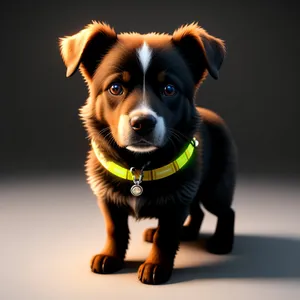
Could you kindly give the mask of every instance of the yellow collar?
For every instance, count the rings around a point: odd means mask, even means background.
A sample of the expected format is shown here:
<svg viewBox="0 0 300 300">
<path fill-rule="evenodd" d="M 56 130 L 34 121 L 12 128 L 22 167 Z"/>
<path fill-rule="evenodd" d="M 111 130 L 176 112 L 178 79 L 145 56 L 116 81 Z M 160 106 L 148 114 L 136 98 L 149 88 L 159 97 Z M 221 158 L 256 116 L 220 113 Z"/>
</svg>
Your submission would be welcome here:
<svg viewBox="0 0 300 300">
<path fill-rule="evenodd" d="M 175 173 L 181 169 L 188 162 L 192 155 L 194 151 L 195 147 L 197 147 L 199 143 L 194 137 L 193 139 L 189 144 L 185 150 L 177 159 L 170 163 L 162 167 L 156 169 L 143 171 L 143 181 L 148 181 L 161 179 L 169 176 Z M 134 180 L 134 176 L 133 176 L 131 171 L 111 161 L 106 160 L 103 154 L 101 153 L 94 140 L 92 140 L 91 143 L 95 154 L 100 163 L 110 172 L 116 176 L 125 179 L 130 180 Z"/>
</svg>

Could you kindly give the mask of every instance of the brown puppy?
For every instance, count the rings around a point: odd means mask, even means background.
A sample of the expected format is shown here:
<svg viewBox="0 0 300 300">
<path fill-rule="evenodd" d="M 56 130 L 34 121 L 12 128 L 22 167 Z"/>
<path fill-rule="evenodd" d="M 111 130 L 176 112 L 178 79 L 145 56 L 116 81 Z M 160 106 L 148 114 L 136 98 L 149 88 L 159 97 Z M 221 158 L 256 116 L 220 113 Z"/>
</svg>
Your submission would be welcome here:
<svg viewBox="0 0 300 300">
<path fill-rule="evenodd" d="M 210 35 L 195 23 L 178 28 L 172 35 L 152 33 L 144 35 L 136 33 L 126 33 L 118 34 L 110 27 L 103 23 L 93 22 L 77 34 L 60 39 L 61 54 L 67 69 L 67 78 L 79 69 L 89 88 L 89 97 L 81 110 L 81 117 L 91 140 L 91 146 L 86 165 L 88 181 L 97 199 L 105 220 L 107 236 L 106 243 L 101 253 L 92 258 L 91 267 L 93 272 L 104 274 L 115 272 L 122 268 L 129 240 L 128 215 L 138 218 L 158 218 L 158 227 L 146 230 L 144 239 L 154 244 L 147 260 L 139 267 L 138 276 L 141 282 L 149 284 L 159 284 L 167 281 L 171 275 L 180 239 L 189 240 L 197 238 L 204 214 L 200 207 L 200 203 L 210 212 L 219 218 L 214 235 L 206 242 L 208 251 L 219 254 L 229 253 L 232 249 L 234 241 L 234 224 L 235 214 L 231 207 L 234 193 L 236 172 L 236 153 L 233 140 L 223 120 L 213 112 L 202 108 L 196 108 L 194 101 L 195 93 L 208 74 L 217 80 L 225 53 L 225 47 L 223 41 Z M 190 221 L 183 226 L 188 215 Z"/>
</svg>

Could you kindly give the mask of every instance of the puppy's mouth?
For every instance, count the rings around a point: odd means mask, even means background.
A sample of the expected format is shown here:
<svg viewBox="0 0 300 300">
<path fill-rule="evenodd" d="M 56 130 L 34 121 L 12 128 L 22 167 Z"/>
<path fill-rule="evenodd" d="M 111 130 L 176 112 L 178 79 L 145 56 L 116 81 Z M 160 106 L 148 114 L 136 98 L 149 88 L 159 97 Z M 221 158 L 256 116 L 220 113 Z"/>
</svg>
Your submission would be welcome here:
<svg viewBox="0 0 300 300">
<path fill-rule="evenodd" d="M 144 139 L 142 139 L 138 141 L 130 144 L 131 145 L 126 146 L 126 149 L 133 152 L 140 153 L 147 153 L 152 152 L 158 149 L 158 147 L 152 143 Z"/>
</svg>

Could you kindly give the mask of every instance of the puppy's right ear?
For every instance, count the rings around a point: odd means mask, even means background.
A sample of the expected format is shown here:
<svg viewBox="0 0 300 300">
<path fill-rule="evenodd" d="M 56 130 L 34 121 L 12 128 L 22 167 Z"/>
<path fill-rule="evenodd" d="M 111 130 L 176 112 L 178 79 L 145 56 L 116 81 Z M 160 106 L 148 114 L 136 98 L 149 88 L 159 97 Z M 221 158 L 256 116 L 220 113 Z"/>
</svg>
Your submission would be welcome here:
<svg viewBox="0 0 300 300">
<path fill-rule="evenodd" d="M 87 25 L 85 28 L 76 34 L 71 36 L 67 36 L 59 39 L 60 51 L 64 62 L 67 68 L 66 77 L 70 77 L 76 72 L 79 67 L 82 74 L 85 79 L 90 82 L 96 69 L 102 58 L 114 44 L 117 40 L 117 35 L 113 28 L 106 24 L 92 21 L 92 24 Z"/>
</svg>

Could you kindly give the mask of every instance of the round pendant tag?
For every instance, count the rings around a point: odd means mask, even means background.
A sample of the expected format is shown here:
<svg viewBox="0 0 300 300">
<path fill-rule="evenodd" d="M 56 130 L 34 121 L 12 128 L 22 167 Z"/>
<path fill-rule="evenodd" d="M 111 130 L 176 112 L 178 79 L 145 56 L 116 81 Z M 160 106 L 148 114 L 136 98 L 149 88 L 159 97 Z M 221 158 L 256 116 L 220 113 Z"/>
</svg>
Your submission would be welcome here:
<svg viewBox="0 0 300 300">
<path fill-rule="evenodd" d="M 130 190 L 133 196 L 139 196 L 143 193 L 143 189 L 140 185 L 136 185 L 136 184 L 132 186 Z"/>
</svg>

